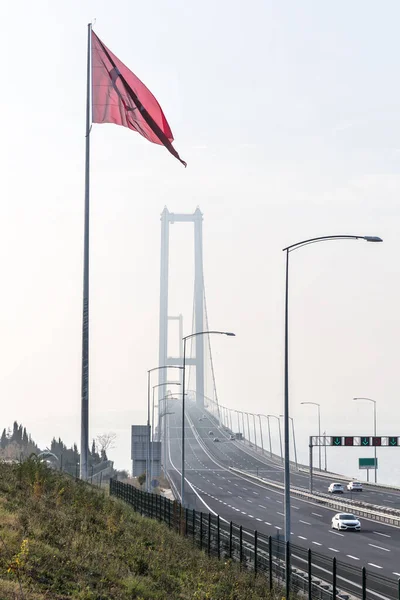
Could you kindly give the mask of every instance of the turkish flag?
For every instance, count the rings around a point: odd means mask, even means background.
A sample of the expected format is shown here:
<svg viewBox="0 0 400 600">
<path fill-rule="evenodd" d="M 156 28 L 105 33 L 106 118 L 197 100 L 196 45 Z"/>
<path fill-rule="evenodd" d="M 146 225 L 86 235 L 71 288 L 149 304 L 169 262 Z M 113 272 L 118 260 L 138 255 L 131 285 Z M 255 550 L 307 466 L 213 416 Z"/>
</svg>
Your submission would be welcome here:
<svg viewBox="0 0 400 600">
<path fill-rule="evenodd" d="M 151 142 L 163 145 L 186 167 L 186 163 L 182 160 L 172 145 L 173 137 L 170 127 L 160 106 L 156 99 L 148 89 L 103 43 L 92 30 L 92 121 L 96 123 L 112 123 L 123 126 L 136 131 Z"/>
</svg>

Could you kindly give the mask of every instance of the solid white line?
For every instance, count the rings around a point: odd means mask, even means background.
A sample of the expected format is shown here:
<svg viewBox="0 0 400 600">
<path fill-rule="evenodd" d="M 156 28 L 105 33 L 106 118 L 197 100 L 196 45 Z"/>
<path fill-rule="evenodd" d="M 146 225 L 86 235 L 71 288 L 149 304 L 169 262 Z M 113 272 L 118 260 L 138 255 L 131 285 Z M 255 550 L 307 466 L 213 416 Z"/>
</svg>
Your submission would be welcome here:
<svg viewBox="0 0 400 600">
<path fill-rule="evenodd" d="M 389 538 L 391 537 L 390 535 L 375 531 L 372 532 L 374 533 L 381 536 Z"/>
<path fill-rule="evenodd" d="M 368 565 L 372 566 L 379 569 L 380 569 L 384 568 L 380 566 L 372 563 L 368 563 Z"/>
<path fill-rule="evenodd" d="M 355 560 L 360 560 L 359 558 L 351 555 L 346 555 L 346 556 Z"/>
<path fill-rule="evenodd" d="M 372 544 L 369 543 L 368 545 L 370 545 L 372 547 L 385 551 L 390 552 L 390 549 L 385 548 Z"/>
<path fill-rule="evenodd" d="M 330 550 L 335 552 L 339 552 L 339 550 L 332 548 L 327 548 Z"/>
</svg>

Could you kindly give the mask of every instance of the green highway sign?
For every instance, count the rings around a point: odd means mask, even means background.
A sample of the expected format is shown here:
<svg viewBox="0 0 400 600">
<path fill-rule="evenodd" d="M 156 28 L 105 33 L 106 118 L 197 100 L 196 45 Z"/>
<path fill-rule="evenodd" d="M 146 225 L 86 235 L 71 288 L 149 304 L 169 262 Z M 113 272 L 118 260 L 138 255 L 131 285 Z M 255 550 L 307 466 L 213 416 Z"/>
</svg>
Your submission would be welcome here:
<svg viewBox="0 0 400 600">
<path fill-rule="evenodd" d="M 359 458 L 359 469 L 374 469 L 378 468 L 378 460 L 372 457 L 373 458 Z"/>
</svg>

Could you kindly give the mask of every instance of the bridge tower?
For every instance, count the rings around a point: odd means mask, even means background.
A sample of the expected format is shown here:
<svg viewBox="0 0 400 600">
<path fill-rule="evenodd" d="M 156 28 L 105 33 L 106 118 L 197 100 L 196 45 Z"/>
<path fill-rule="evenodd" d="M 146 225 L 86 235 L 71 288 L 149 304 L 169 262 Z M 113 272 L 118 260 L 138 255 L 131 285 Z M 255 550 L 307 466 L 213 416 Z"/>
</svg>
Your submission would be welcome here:
<svg viewBox="0 0 400 600">
<path fill-rule="evenodd" d="M 182 344 L 180 342 L 180 357 L 168 357 L 167 353 L 168 345 L 168 326 L 169 320 L 178 318 L 168 315 L 168 292 L 169 270 L 169 225 L 180 222 L 194 224 L 194 251 L 195 285 L 194 299 L 195 313 L 195 332 L 204 331 L 203 317 L 204 313 L 203 261 L 202 236 L 202 226 L 203 216 L 198 206 L 193 214 L 170 213 L 166 206 L 161 215 L 161 257 L 160 280 L 160 313 L 159 336 L 159 366 L 170 365 L 183 365 Z M 196 365 L 196 405 L 204 407 L 204 336 L 196 336 L 195 341 L 195 358 L 186 358 L 186 365 Z M 159 369 L 159 383 L 165 383 L 168 379 L 168 369 Z M 159 403 L 165 392 L 165 386 L 159 386 Z M 180 316 L 180 336 L 182 331 L 182 321 Z"/>
</svg>

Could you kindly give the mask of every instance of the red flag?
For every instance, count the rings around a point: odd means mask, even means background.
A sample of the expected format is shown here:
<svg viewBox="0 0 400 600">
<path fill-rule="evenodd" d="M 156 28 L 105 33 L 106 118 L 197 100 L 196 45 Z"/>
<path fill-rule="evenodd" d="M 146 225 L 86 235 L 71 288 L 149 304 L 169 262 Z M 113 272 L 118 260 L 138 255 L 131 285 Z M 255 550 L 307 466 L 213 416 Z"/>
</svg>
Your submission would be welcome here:
<svg viewBox="0 0 400 600">
<path fill-rule="evenodd" d="M 112 123 L 124 126 L 136 131 L 153 143 L 164 145 L 186 168 L 186 163 L 180 159 L 179 155 L 172 145 L 173 137 L 170 127 L 160 106 L 155 97 L 146 87 L 103 43 L 92 30 L 92 121 L 96 123 Z"/>
</svg>

